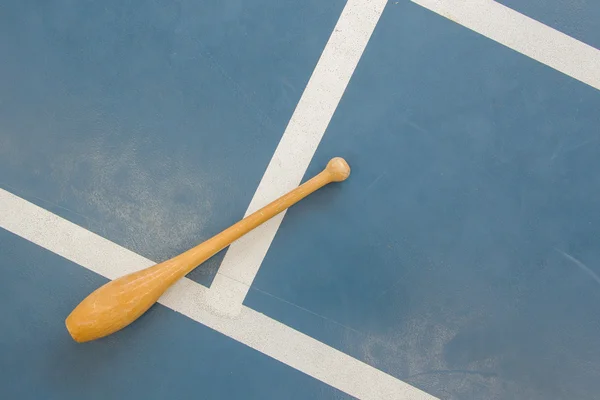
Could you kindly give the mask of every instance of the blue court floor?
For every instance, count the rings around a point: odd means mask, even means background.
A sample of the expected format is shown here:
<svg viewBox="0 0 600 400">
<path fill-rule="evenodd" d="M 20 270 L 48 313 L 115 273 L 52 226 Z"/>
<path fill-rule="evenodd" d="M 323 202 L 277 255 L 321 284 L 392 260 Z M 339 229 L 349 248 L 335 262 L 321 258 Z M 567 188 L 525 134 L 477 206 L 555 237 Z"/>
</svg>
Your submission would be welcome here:
<svg viewBox="0 0 600 400">
<path fill-rule="evenodd" d="M 568 75 L 561 66 L 582 55 L 600 60 L 600 2 L 473 0 L 516 20 L 527 17 L 522 41 L 556 34 L 559 51 L 544 59 L 544 49 L 527 54 L 499 42 L 505 31 L 477 32 L 464 20 L 434 10 L 435 0 L 312 0 L 93 2 L 14 0 L 0 4 L 0 266 L 3 278 L 0 282 L 0 394 L 7 399 L 94 399 L 121 398 L 292 399 L 400 398 L 489 399 L 598 399 L 600 388 L 600 79 Z M 200 293 L 225 293 L 233 284 L 247 285 L 238 301 L 242 314 L 273 325 L 273 338 L 255 337 L 236 316 L 213 316 L 187 309 L 195 304 L 182 289 L 126 329 L 96 342 L 77 344 L 67 334 L 63 320 L 79 301 L 111 276 L 93 269 L 123 248 L 155 263 L 173 257 L 241 219 L 251 204 L 284 187 L 263 178 L 280 172 L 287 183 L 313 176 L 334 156 L 343 156 L 353 169 L 348 181 L 327 186 L 290 209 L 283 217 L 226 254 L 222 251 L 187 277 Z M 113 242 L 86 262 L 68 254 L 85 254 L 88 241 L 53 245 L 54 232 L 69 236 L 75 225 Z M 31 225 L 24 209 L 66 224 Z M 323 356 L 303 360 L 306 347 Z M 457 0 L 438 0 L 450 9 Z M 369 373 L 381 380 L 369 387 Z M 289 343 L 285 351 L 273 343 Z"/>
</svg>

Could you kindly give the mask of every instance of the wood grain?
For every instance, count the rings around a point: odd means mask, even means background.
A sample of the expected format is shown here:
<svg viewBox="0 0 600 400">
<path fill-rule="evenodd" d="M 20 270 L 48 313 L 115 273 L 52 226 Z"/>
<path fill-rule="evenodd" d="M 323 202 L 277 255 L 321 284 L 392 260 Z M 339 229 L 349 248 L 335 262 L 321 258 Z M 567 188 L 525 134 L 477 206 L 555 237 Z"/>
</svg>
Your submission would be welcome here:
<svg viewBox="0 0 600 400">
<path fill-rule="evenodd" d="M 76 342 L 86 342 L 109 335 L 129 325 L 147 311 L 171 285 L 208 259 L 248 232 L 285 210 L 305 197 L 327 184 L 344 180 L 350 175 L 350 168 L 344 159 L 338 157 L 332 159 L 322 172 L 290 192 L 250 215 L 208 240 L 185 252 L 167 261 L 122 277 L 108 283 L 97 289 L 81 302 L 71 313 L 65 321 L 68 332 Z"/>
</svg>

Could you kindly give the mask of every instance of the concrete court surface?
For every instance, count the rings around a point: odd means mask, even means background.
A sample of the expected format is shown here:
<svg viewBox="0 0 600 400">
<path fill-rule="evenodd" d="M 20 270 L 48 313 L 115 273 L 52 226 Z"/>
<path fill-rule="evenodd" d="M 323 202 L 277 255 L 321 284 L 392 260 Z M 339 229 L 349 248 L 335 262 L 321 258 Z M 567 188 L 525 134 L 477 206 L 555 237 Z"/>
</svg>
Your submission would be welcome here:
<svg viewBox="0 0 600 400">
<path fill-rule="evenodd" d="M 600 388 L 600 3 L 590 0 L 374 0 L 136 1 L 7 0 L 0 4 L 0 312 L 0 394 L 7 399 L 343 399 L 348 398 L 419 399 L 598 399 Z M 110 278 L 165 260 L 206 239 L 315 174 L 334 156 L 344 156 L 353 168 L 350 179 L 317 192 L 196 269 L 137 322 L 115 335 L 87 344 L 75 344 L 64 329 L 64 318 L 83 297 Z"/>
</svg>

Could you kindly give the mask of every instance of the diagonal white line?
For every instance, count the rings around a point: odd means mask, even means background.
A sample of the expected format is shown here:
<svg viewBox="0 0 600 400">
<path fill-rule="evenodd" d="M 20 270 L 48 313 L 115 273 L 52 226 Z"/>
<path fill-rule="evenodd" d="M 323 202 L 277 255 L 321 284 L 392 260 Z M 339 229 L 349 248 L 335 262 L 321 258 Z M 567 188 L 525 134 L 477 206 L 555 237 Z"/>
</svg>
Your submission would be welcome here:
<svg viewBox="0 0 600 400">
<path fill-rule="evenodd" d="M 600 90 L 600 50 L 593 47 L 492 0 L 412 0 L 413 2 L 529 57 L 569 76 Z"/>
<path fill-rule="evenodd" d="M 328 41 L 294 112 L 248 208 L 246 216 L 299 185 L 317 148 L 385 7 L 387 0 L 349 0 L 346 5 Z M 284 212 L 236 242 L 229 248 L 210 289 L 210 295 L 215 297 L 215 302 L 221 305 L 222 311 L 235 315 L 239 310 L 282 221 Z"/>
<path fill-rule="evenodd" d="M 271 161 L 247 210 L 247 215 L 297 186 L 300 182 L 310 162 L 386 4 L 386 0 L 349 0 L 328 42 Z M 595 88 L 600 90 L 600 51 L 590 46 L 492 0 L 411 0 L 416 3 L 506 46 Z M 210 294 L 220 306 L 223 313 L 234 315 L 238 312 L 283 219 L 283 213 L 231 245 L 211 286 Z"/>
<path fill-rule="evenodd" d="M 235 340 L 244 344 L 310 376 L 355 397 L 365 399 L 431 399 L 435 398 L 414 387 L 262 314 L 244 306 L 235 318 L 225 317 L 214 312 L 214 305 L 206 300 L 207 288 L 185 277 L 165 293 L 158 302 Z M 0 227 L 101 275 L 111 279 L 150 266 L 153 262 L 108 240 L 0 188 Z"/>
</svg>

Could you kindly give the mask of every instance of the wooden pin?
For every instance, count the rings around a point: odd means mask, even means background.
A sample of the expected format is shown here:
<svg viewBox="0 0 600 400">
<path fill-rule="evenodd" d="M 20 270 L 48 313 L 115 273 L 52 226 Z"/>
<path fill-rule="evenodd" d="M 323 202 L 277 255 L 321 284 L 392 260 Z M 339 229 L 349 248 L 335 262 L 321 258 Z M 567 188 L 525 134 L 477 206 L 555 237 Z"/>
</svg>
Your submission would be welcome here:
<svg viewBox="0 0 600 400">
<path fill-rule="evenodd" d="M 119 278 L 104 285 L 93 292 L 74 309 L 65 321 L 67 329 L 76 342 L 83 342 L 94 340 L 111 334 L 131 324 L 151 307 L 168 288 L 199 265 L 245 234 L 327 184 L 344 180 L 350 175 L 350 168 L 344 159 L 338 157 L 332 159 L 322 172 L 290 192 L 250 215 L 213 237 L 191 249 L 169 260 Z"/>
</svg>

